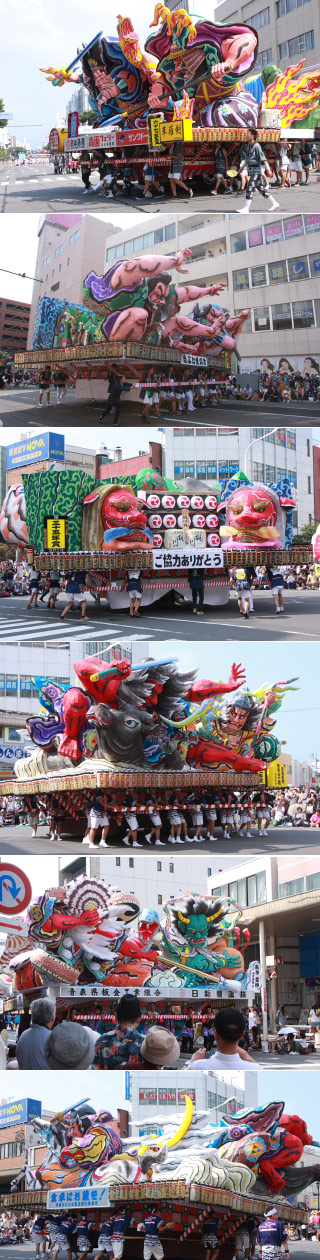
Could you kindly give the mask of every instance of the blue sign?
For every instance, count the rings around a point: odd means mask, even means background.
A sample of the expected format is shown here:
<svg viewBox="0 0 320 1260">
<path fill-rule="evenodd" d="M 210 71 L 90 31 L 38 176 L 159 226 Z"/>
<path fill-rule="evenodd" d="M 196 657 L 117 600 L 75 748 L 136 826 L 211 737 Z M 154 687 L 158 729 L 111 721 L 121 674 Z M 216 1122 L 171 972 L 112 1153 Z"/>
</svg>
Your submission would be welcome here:
<svg viewBox="0 0 320 1260">
<path fill-rule="evenodd" d="M 36 1117 L 41 1119 L 42 1111 L 42 1105 L 41 1101 L 27 1098 L 14 1102 L 10 1102 L 0 1106 L 0 1129 L 22 1123 L 31 1122 Z"/>
<path fill-rule="evenodd" d="M 101 1208 L 110 1206 L 109 1190 L 109 1186 L 102 1186 L 97 1188 L 75 1188 L 62 1190 L 58 1189 L 49 1191 L 48 1196 L 48 1208 L 63 1208 L 63 1210 L 67 1210 L 71 1208 L 88 1208 L 97 1207 Z"/>
<path fill-rule="evenodd" d="M 126 1100 L 130 1100 L 131 1096 L 131 1088 L 130 1071 L 126 1071 L 125 1074 L 125 1098 Z"/>
<path fill-rule="evenodd" d="M 41 461 L 45 461 L 50 459 L 64 462 L 65 456 L 65 442 L 64 435 L 51 432 L 46 432 L 37 437 L 31 437 L 7 447 L 7 469 L 15 468 Z"/>
</svg>

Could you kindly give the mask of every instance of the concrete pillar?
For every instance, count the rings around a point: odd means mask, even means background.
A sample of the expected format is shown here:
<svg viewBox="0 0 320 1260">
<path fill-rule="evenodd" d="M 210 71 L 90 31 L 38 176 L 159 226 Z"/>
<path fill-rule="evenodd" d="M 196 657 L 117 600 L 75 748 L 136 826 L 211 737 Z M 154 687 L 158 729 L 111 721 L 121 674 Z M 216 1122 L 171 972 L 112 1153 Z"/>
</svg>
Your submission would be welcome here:
<svg viewBox="0 0 320 1260">
<path fill-rule="evenodd" d="M 277 978 L 273 978 L 270 983 L 269 1011 L 271 1027 L 272 1032 L 276 1031 L 276 1015 L 279 1003 L 278 1002 L 278 985 Z M 270 954 L 276 956 L 276 944 L 275 937 L 272 933 L 270 937 L 269 944 Z"/>
<path fill-rule="evenodd" d="M 259 946 L 260 954 L 261 976 L 261 990 L 262 1012 L 262 1032 L 263 1040 L 267 1041 L 268 1031 L 267 995 L 266 980 L 266 962 L 265 939 L 265 925 L 263 920 L 259 920 Z"/>
</svg>

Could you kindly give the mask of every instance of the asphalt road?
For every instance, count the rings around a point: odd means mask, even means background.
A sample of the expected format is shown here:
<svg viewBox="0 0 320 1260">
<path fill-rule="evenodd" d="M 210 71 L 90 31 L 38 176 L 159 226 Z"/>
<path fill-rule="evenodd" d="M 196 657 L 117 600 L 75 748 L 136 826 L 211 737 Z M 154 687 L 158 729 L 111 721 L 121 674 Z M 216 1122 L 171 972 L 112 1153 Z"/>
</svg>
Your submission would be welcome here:
<svg viewBox="0 0 320 1260">
<path fill-rule="evenodd" d="M 43 164 L 21 167 L 2 164 L 0 168 L 0 205 L 2 213 L 47 212 L 97 209 L 114 214 L 122 209 L 135 211 L 139 209 L 153 214 L 159 211 L 172 211 L 173 206 L 190 207 L 191 199 L 182 193 L 174 203 L 172 197 L 159 197 L 153 200 L 116 198 L 111 200 L 93 191 L 85 196 L 80 174 L 70 174 L 54 175 L 52 164 Z M 215 197 L 210 194 L 196 192 L 191 206 L 210 213 L 230 212 L 235 213 L 245 205 L 244 195 L 232 196 L 219 195 Z M 304 208 L 305 188 L 304 184 L 300 187 L 282 188 L 272 187 L 272 194 L 279 204 L 281 211 L 294 214 Z M 317 174 L 312 171 L 307 191 L 307 209 L 312 212 L 320 209 L 320 193 Z M 268 202 L 256 192 L 250 207 L 255 212 L 268 212 Z M 93 183 L 98 182 L 98 176 L 94 175 Z"/>
<path fill-rule="evenodd" d="M 266 838 L 259 837 L 257 829 L 253 827 L 253 839 L 242 839 L 238 834 L 229 840 L 223 840 L 221 830 L 217 831 L 217 839 L 213 842 L 206 841 L 192 848 L 189 844 L 175 846 L 173 850 L 167 843 L 166 852 L 170 851 L 170 856 L 190 852 L 196 856 L 198 851 L 213 854 L 250 856 L 259 855 L 263 853 L 274 854 L 288 853 L 299 854 L 302 850 L 309 854 L 319 855 L 319 841 L 318 830 L 307 828 L 278 827 L 269 829 Z M 11 827 L 6 826 L 0 828 L 0 854 L 56 854 L 60 856 L 70 853 L 84 856 L 92 854 L 94 851 L 83 845 L 81 840 L 74 837 L 67 837 L 57 842 L 50 841 L 48 837 L 48 826 L 45 824 L 39 828 L 35 839 L 31 839 L 31 827 L 27 825 Z M 110 844 L 110 855 L 114 856 L 129 851 L 122 845 Z M 145 845 L 139 852 L 160 852 L 152 845 Z M 105 855 L 108 851 L 104 848 L 101 852 Z M 138 861 L 138 850 L 135 856 Z"/>
<path fill-rule="evenodd" d="M 294 402 L 285 404 L 263 403 L 246 403 L 241 401 L 223 400 L 216 406 L 198 408 L 191 412 L 187 411 L 175 416 L 161 408 L 160 418 L 150 412 L 149 424 L 154 425 L 164 424 L 168 427 L 176 426 L 180 422 L 185 427 L 204 426 L 220 424 L 234 426 L 235 421 L 239 427 L 250 427 L 265 420 L 273 425 L 284 425 L 299 427 L 315 425 L 320 421 L 320 402 L 310 404 Z M 69 389 L 65 400 L 59 406 L 56 402 L 56 391 L 51 389 L 50 416 L 48 421 L 46 401 L 40 408 L 38 403 L 39 389 L 28 386 L 0 392 L 0 421 L 2 427 L 8 427 L 20 422 L 22 413 L 28 411 L 28 422 L 43 426 L 67 424 L 71 427 L 77 427 L 87 422 L 96 425 L 105 403 L 97 402 L 76 402 L 74 389 Z M 119 421 L 121 426 L 134 427 L 144 425 L 148 428 L 148 423 L 138 403 L 128 405 L 124 402 Z M 113 413 L 108 424 L 108 416 L 103 422 L 101 427 L 103 435 L 113 424 Z"/>
<path fill-rule="evenodd" d="M 104 602 L 100 606 L 87 602 L 87 621 L 82 621 L 78 611 L 70 612 L 66 620 L 60 621 L 60 613 L 67 600 L 65 593 L 59 595 L 56 610 L 49 610 L 44 602 L 35 609 L 27 610 L 28 596 L 3 598 L 0 602 L 0 642 L 65 642 L 70 639 L 83 640 L 147 640 L 151 642 L 156 640 L 253 641 L 270 641 L 293 640 L 311 642 L 319 639 L 320 591 L 285 591 L 285 610 L 283 614 L 275 614 L 271 591 L 254 591 L 255 612 L 247 619 L 240 615 L 234 592 L 227 604 L 214 608 L 207 606 L 203 616 L 195 616 L 189 603 L 185 606 L 171 605 L 168 596 L 141 611 L 139 618 L 130 621 L 127 611 L 110 612 Z"/>
<path fill-rule="evenodd" d="M 318 1260 L 319 1254 L 319 1242 L 302 1241 L 290 1243 L 290 1254 L 293 1260 Z M 21 1246 L 15 1246 L 1 1247 L 1 1257 L 5 1260 L 35 1260 L 35 1248 L 33 1244 L 28 1243 Z M 300 1062 L 305 1067 L 309 1061 L 305 1058 L 294 1060 L 295 1066 L 300 1066 Z M 67 1260 L 67 1252 L 62 1250 L 59 1254 L 59 1260 Z M 126 1249 L 126 1260 L 129 1260 L 129 1250 Z M 92 1259 L 96 1255 L 96 1251 L 91 1253 Z M 286 1066 L 286 1061 L 283 1057 L 282 1063 Z M 277 1067 L 279 1066 L 280 1060 L 276 1059 Z M 258 1256 L 258 1249 L 256 1249 L 256 1259 Z"/>
</svg>

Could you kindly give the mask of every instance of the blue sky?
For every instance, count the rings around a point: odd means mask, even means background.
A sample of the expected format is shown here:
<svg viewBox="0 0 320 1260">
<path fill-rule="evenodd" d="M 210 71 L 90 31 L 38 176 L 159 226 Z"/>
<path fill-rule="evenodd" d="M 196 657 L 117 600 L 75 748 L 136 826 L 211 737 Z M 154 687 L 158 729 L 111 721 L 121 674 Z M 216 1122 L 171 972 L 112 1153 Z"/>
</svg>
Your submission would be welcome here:
<svg viewBox="0 0 320 1260">
<path fill-rule="evenodd" d="M 292 684 L 300 689 L 295 692 L 289 692 L 276 716 L 276 734 L 279 739 L 289 741 L 286 750 L 301 760 L 310 761 L 313 753 L 320 755 L 319 721 L 320 705 L 319 664 L 319 646 L 317 642 L 308 644 L 308 651 L 303 643 L 262 643 L 243 642 L 236 644 L 228 642 L 211 643 L 183 642 L 168 640 L 166 644 L 166 655 L 177 657 L 181 671 L 197 667 L 199 677 L 217 680 L 228 678 L 233 660 L 245 666 L 248 686 L 254 689 L 266 682 L 277 682 L 297 677 L 299 682 Z M 163 657 L 163 643 L 152 643 L 150 653 L 156 659 Z"/>
<path fill-rule="evenodd" d="M 259 1086 L 259 1105 L 269 1102 L 270 1099 L 285 1100 L 285 1111 L 289 1114 L 297 1114 L 305 1119 L 310 1133 L 315 1140 L 320 1142 L 320 1121 L 319 1112 L 315 1105 L 315 1098 L 318 1092 L 318 1080 L 313 1071 L 305 1071 L 294 1072 L 294 1069 L 288 1070 L 271 1070 L 265 1069 L 258 1074 Z"/>
</svg>

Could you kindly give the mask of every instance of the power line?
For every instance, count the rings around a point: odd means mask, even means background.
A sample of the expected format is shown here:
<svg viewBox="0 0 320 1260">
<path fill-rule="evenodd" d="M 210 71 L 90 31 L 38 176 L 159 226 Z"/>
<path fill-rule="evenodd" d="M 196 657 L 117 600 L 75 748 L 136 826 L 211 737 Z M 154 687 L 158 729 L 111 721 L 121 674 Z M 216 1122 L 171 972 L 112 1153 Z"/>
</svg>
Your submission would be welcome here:
<svg viewBox="0 0 320 1260">
<path fill-rule="evenodd" d="M 4 272 L 7 274 L 12 274 L 16 276 L 18 276 L 22 278 L 27 278 L 32 280 L 38 283 L 43 283 L 45 282 L 41 279 L 36 278 L 38 277 L 32 277 L 28 275 L 25 273 L 18 273 L 14 271 L 8 269 L 0 268 L 0 272 Z"/>
</svg>

